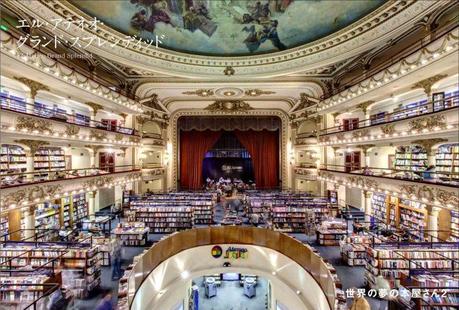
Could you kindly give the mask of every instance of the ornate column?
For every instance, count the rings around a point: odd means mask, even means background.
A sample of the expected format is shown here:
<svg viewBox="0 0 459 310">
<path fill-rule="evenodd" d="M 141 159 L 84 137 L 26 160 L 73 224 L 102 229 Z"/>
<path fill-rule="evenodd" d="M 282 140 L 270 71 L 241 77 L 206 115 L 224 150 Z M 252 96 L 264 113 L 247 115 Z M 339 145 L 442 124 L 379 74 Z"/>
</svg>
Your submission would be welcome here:
<svg viewBox="0 0 459 310">
<path fill-rule="evenodd" d="M 437 241 L 438 236 L 439 224 L 438 226 L 439 215 L 441 208 L 432 206 L 430 210 L 428 210 L 428 230 L 429 230 L 428 234 L 429 234 L 433 236 L 433 240 L 431 241 Z"/>
<path fill-rule="evenodd" d="M 446 74 L 439 74 L 434 76 L 433 76 L 417 82 L 417 83 L 413 84 L 412 89 L 416 89 L 421 88 L 423 89 L 427 97 L 427 100 L 430 104 L 432 101 L 432 87 L 434 84 L 447 76 Z M 433 111 L 433 107 L 429 107 L 429 111 Z"/>
<path fill-rule="evenodd" d="M 370 125 L 370 115 L 368 109 L 368 108 L 370 105 L 375 103 L 375 101 L 373 101 L 369 100 L 371 101 L 366 101 L 361 103 L 356 106 L 357 108 L 362 110 L 364 114 L 364 119 L 366 120 L 364 126 Z"/>
<path fill-rule="evenodd" d="M 96 206 L 95 198 L 97 193 L 96 189 L 95 191 L 92 191 L 88 192 L 88 213 L 89 217 L 91 217 L 95 216 Z"/>
<path fill-rule="evenodd" d="M 40 90 L 50 91 L 50 89 L 46 86 L 40 83 L 30 79 L 22 77 L 15 77 L 16 80 L 26 85 L 30 90 L 30 96 L 25 99 L 27 105 L 26 106 L 26 112 L 30 114 L 33 114 L 34 110 L 34 104 L 37 93 Z"/>
<path fill-rule="evenodd" d="M 35 210 L 34 206 L 32 206 L 24 211 L 23 210 L 23 214 L 25 222 L 25 227 L 24 236 L 27 240 L 28 241 L 33 241 L 33 238 L 32 238 L 35 234 Z"/>
<path fill-rule="evenodd" d="M 104 148 L 104 146 L 92 145 L 85 145 L 85 147 L 91 149 L 93 154 L 92 155 L 90 158 L 90 167 L 92 168 L 96 168 L 99 166 L 99 162 L 96 157 L 97 157 L 97 153 L 100 149 Z"/>
<path fill-rule="evenodd" d="M 363 190 L 364 202 L 363 206 L 364 206 L 365 215 L 368 217 L 372 216 L 372 208 L 371 203 L 372 193 L 371 191 Z"/>
<path fill-rule="evenodd" d="M 93 112 L 91 116 L 90 117 L 91 121 L 95 121 L 96 116 L 98 111 L 103 109 L 103 106 L 99 104 L 92 102 L 85 102 L 85 104 L 92 108 Z"/>
<path fill-rule="evenodd" d="M 364 155 L 364 163 L 366 167 L 370 167 L 370 154 L 369 149 L 375 147 L 375 145 L 373 144 L 366 144 L 364 145 L 357 145 L 356 147 L 361 149 Z"/>
<path fill-rule="evenodd" d="M 410 142 L 413 144 L 420 145 L 426 149 L 427 155 L 428 166 L 435 166 L 436 162 L 435 157 L 436 149 L 433 148 L 434 145 L 444 142 L 445 142 L 449 141 L 447 139 L 439 138 L 435 138 L 431 139 L 427 139 L 417 140 Z"/>
<path fill-rule="evenodd" d="M 45 145 L 49 145 L 49 142 L 38 140 L 21 139 L 19 140 L 14 140 L 14 142 L 27 146 L 30 150 L 25 150 L 26 160 L 26 174 L 27 172 L 26 179 L 31 182 L 34 178 L 33 171 L 34 173 L 34 156 L 37 151 L 40 147 Z"/>
</svg>

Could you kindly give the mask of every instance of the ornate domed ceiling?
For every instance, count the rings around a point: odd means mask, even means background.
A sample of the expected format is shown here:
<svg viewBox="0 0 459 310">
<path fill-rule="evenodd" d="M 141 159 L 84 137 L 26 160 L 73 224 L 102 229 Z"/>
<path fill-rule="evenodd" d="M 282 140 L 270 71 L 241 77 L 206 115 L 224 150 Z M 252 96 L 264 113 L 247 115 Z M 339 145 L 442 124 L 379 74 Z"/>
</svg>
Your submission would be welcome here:
<svg viewBox="0 0 459 310">
<path fill-rule="evenodd" d="M 146 40 L 155 40 L 158 35 L 161 41 L 160 46 L 167 49 L 193 54 L 231 57 L 272 53 L 306 44 L 338 31 L 358 20 L 381 6 L 386 1 L 382 0 L 335 1 L 329 0 L 136 0 L 101 0 L 97 1 L 69 0 L 72 4 L 89 15 L 96 17 L 112 28 L 127 35 L 135 35 Z"/>
</svg>

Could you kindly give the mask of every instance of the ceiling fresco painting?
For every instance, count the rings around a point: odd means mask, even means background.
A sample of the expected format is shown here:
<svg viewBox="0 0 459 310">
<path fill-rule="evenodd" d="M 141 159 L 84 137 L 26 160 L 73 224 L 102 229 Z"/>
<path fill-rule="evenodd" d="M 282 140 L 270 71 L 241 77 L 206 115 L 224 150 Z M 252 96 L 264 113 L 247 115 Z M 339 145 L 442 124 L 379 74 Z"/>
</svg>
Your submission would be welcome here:
<svg viewBox="0 0 459 310">
<path fill-rule="evenodd" d="M 128 35 L 135 35 L 146 40 L 154 40 L 156 36 L 161 37 L 160 47 L 191 54 L 222 56 L 235 56 L 252 55 L 276 52 L 305 44 L 316 40 L 333 33 L 355 22 L 384 4 L 385 0 L 357 0 L 353 1 L 329 0 L 164 0 L 102 0 L 96 1 L 70 0 L 68 1 L 90 16 L 95 16 L 109 26 Z"/>
</svg>

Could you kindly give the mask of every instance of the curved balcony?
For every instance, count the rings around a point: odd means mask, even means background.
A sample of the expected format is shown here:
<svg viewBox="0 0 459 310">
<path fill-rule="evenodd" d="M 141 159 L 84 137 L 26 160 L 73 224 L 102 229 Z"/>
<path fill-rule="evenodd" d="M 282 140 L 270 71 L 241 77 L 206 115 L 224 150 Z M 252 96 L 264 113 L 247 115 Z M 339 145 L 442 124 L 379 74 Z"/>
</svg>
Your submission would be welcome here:
<svg viewBox="0 0 459 310">
<path fill-rule="evenodd" d="M 250 227 L 236 227 L 226 226 L 222 227 L 210 227 L 194 229 L 171 235 L 153 245 L 136 263 L 128 278 L 128 301 L 130 309 L 143 309 L 149 306 L 157 309 L 159 300 L 170 292 L 162 289 L 170 279 L 171 286 L 187 283 L 175 280 L 177 272 L 179 277 L 181 271 L 166 272 L 164 268 L 171 268 L 173 263 L 168 264 L 170 257 L 181 254 L 180 264 L 185 265 L 190 262 L 192 268 L 199 269 L 191 261 L 196 255 L 189 255 L 189 251 L 204 249 L 199 258 L 201 262 L 209 260 L 209 264 L 221 267 L 226 258 L 220 260 L 212 257 L 208 249 L 214 245 L 240 245 L 248 247 L 258 247 L 249 256 L 248 260 L 232 260 L 231 264 L 240 270 L 250 268 L 253 273 L 256 269 L 271 268 L 268 263 L 263 265 L 260 261 L 251 261 L 255 266 L 251 266 L 250 257 L 269 251 L 274 254 L 266 255 L 269 259 L 278 261 L 274 257 L 280 255 L 291 262 L 287 265 L 296 265 L 295 270 L 297 274 L 304 272 L 305 277 L 310 279 L 308 284 L 301 287 L 297 286 L 295 296 L 306 303 L 312 303 L 314 309 L 336 309 L 338 303 L 336 295 L 338 282 L 335 282 L 334 269 L 325 263 L 323 259 L 308 246 L 285 234 L 265 229 Z M 299 283 L 294 283 L 296 276 L 292 275 L 288 276 L 283 274 L 283 270 L 278 270 L 273 280 L 283 280 L 287 288 Z M 162 270 L 163 277 L 159 280 L 160 284 L 155 283 L 155 271 Z M 174 289 L 172 298 L 177 302 L 177 297 Z M 151 285 L 156 286 L 156 291 L 149 291 Z M 230 272 L 231 267 L 226 267 L 226 272 Z M 191 275 L 196 270 L 190 270 Z M 207 252 L 209 257 L 203 255 Z M 179 261 L 178 257 L 173 261 Z M 271 276 L 271 272 L 267 273 Z"/>
<path fill-rule="evenodd" d="M 139 132 L 135 129 L 119 126 L 111 126 L 111 124 L 93 120 L 78 117 L 77 115 L 65 113 L 58 110 L 48 108 L 34 104 L 30 104 L 20 100 L 14 99 L 8 97 L 0 96 L 1 108 L 3 110 L 9 111 L 21 114 L 30 115 L 41 118 L 74 125 L 102 130 L 124 134 L 126 135 L 139 136 Z"/>
<path fill-rule="evenodd" d="M 108 165 L 101 168 L 87 168 L 63 170 L 50 170 L 29 172 L 9 173 L 0 175 L 0 188 L 2 189 L 45 183 L 61 181 L 82 181 L 82 179 L 90 177 L 96 177 L 117 174 L 124 173 L 137 172 L 141 170 L 141 166 L 131 165 L 122 165 L 118 166 Z"/>
<path fill-rule="evenodd" d="M 320 171 L 335 172 L 347 173 L 349 174 L 367 176 L 406 181 L 436 185 L 447 186 L 457 188 L 459 185 L 459 173 L 448 172 L 418 171 L 414 172 L 414 171 L 401 170 L 388 168 L 384 168 L 366 167 L 362 168 L 358 165 L 320 165 Z"/>
<path fill-rule="evenodd" d="M 402 109 L 395 112 L 385 114 L 384 117 L 378 119 L 374 118 L 366 119 L 353 123 L 350 126 L 346 127 L 342 125 L 331 127 L 319 130 L 319 136 L 323 136 L 345 132 L 351 132 L 356 130 L 385 125 L 404 120 L 409 120 L 421 116 L 429 116 L 436 113 L 456 109 L 459 105 L 459 96 L 451 96 L 451 97 L 441 100 L 426 103 L 415 107 Z"/>
</svg>

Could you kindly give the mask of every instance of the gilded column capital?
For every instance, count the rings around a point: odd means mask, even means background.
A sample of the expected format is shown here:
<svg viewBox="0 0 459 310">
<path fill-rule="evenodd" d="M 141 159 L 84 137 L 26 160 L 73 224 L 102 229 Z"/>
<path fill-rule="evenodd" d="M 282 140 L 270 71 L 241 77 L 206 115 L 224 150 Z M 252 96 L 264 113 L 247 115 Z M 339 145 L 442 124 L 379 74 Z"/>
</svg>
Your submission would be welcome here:
<svg viewBox="0 0 459 310">
<path fill-rule="evenodd" d="M 30 91 L 32 99 L 35 99 L 36 96 L 38 91 L 41 90 L 50 91 L 49 87 L 43 84 L 27 78 L 21 77 L 14 77 L 16 80 L 24 84 L 30 88 Z"/>
<path fill-rule="evenodd" d="M 447 77 L 447 74 L 439 74 L 434 76 L 433 76 L 417 82 L 414 85 L 413 83 L 412 89 L 416 89 L 420 88 L 424 89 L 424 91 L 428 97 L 430 97 L 432 90 L 432 86 L 437 82 Z"/>
<path fill-rule="evenodd" d="M 356 106 L 357 108 L 362 110 L 364 114 L 365 113 L 367 112 L 367 108 L 372 104 L 376 102 L 371 100 L 370 101 L 366 101 L 361 103 Z"/>
<path fill-rule="evenodd" d="M 431 139 L 427 139 L 415 140 L 410 143 L 418 145 L 424 147 L 428 154 L 429 155 L 434 155 L 432 147 L 439 143 L 446 142 L 449 140 L 442 138 L 435 138 Z"/>
<path fill-rule="evenodd" d="M 18 140 L 14 140 L 14 142 L 21 144 L 22 144 L 28 147 L 32 155 L 30 156 L 33 156 L 40 147 L 47 145 L 49 145 L 49 142 L 45 141 L 38 140 L 24 139 L 20 139 Z"/>
<path fill-rule="evenodd" d="M 103 109 L 103 106 L 99 104 L 92 102 L 86 102 L 84 103 L 93 109 L 94 116 L 95 115 L 96 115 L 98 111 Z"/>
</svg>

